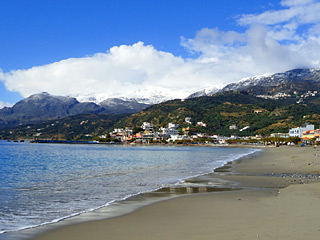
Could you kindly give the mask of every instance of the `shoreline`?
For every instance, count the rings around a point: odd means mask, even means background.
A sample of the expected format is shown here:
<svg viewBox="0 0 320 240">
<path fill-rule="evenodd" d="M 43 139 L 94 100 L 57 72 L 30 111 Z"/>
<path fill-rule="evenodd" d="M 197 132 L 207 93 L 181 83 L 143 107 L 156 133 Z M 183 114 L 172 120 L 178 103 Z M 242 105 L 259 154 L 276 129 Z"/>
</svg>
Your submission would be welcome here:
<svg viewBox="0 0 320 240">
<path fill-rule="evenodd" d="M 314 206 L 320 198 L 316 192 L 320 187 L 319 181 L 320 175 L 320 158 L 317 150 L 312 148 L 282 147 L 278 148 L 268 148 L 258 156 L 248 156 L 227 164 L 213 173 L 195 179 L 200 182 L 215 178 L 224 181 L 230 181 L 235 186 L 245 190 L 207 193 L 188 195 L 158 202 L 142 207 L 130 213 L 109 219 L 93 221 L 65 226 L 39 235 L 32 239 L 39 240 L 62 239 L 105 239 L 107 235 L 109 239 L 225 239 L 255 239 L 260 237 L 264 239 L 273 239 L 277 238 L 288 239 L 317 239 L 318 229 L 314 222 L 307 223 L 307 219 L 318 219 L 318 211 L 308 206 Z M 313 194 L 301 194 L 310 192 Z"/>
<path fill-rule="evenodd" d="M 25 239 L 31 239 L 36 235 L 62 227 L 66 225 L 103 219 L 107 219 L 132 212 L 142 207 L 161 201 L 177 197 L 183 195 L 207 192 L 226 191 L 230 190 L 231 186 L 225 181 L 220 180 L 213 185 L 209 186 L 204 182 L 198 187 L 199 183 L 191 183 L 188 179 L 195 179 L 212 173 L 209 172 L 207 173 L 203 173 L 199 175 L 191 176 L 182 179 L 174 184 L 170 184 L 170 187 L 163 187 L 132 195 L 116 201 L 112 201 L 104 206 L 99 207 L 90 211 L 78 213 L 71 216 L 64 217 L 58 220 L 42 224 L 38 226 L 30 227 L 16 231 L 8 232 L 0 235 L 0 240 Z M 243 157 L 240 154 L 235 160 Z M 188 181 L 188 187 L 183 183 Z M 252 150 L 251 153 L 246 154 L 254 154 Z M 228 163 L 226 161 L 222 164 Z M 148 144 L 143 146 L 149 146 Z"/>
<path fill-rule="evenodd" d="M 150 192 L 142 193 L 108 206 L 102 209 L 100 218 L 93 215 L 91 219 L 86 217 L 81 221 L 73 221 L 74 217 L 55 223 L 31 229 L 24 230 L 20 232 L 24 239 L 56 239 L 49 236 L 53 233 L 68 230 L 68 238 L 59 237 L 59 239 L 71 239 L 77 226 L 86 226 L 100 222 L 113 221 L 116 219 L 136 214 L 142 210 L 169 201 L 182 198 L 187 198 L 195 196 L 200 197 L 204 195 L 219 195 L 219 199 L 227 196 L 237 194 L 253 194 L 262 197 L 278 196 L 278 189 L 284 188 L 299 181 L 303 178 L 304 183 L 315 181 L 318 182 L 320 176 L 316 175 L 317 179 L 310 179 L 310 173 L 305 172 L 305 176 L 289 174 L 285 171 L 286 167 L 273 166 L 274 164 L 261 164 L 261 158 L 270 158 L 270 153 L 283 149 L 291 149 L 300 151 L 312 151 L 317 152 L 317 150 L 311 148 L 283 147 L 279 148 L 271 147 L 253 147 L 266 150 L 264 151 L 259 151 L 245 156 L 233 161 L 230 161 L 223 166 L 217 169 L 212 173 L 186 179 L 184 187 L 180 184 L 167 188 L 163 188 Z M 101 239 L 97 236 L 93 235 L 91 239 Z M 254 166 L 254 170 L 249 168 L 247 166 Z M 86 239 L 78 235 L 79 239 Z M 262 166 L 257 168 L 257 164 Z M 316 173 L 312 173 L 314 178 Z M 84 214 L 90 215 L 92 212 Z M 80 214 L 74 218 L 79 218 Z M 30 237 L 25 237 L 26 233 Z M 105 214 L 110 215 L 106 218 Z M 11 240 L 16 238 L 7 238 Z M 190 187 L 185 186 L 190 184 Z M 209 183 L 214 185 L 207 185 Z"/>
</svg>

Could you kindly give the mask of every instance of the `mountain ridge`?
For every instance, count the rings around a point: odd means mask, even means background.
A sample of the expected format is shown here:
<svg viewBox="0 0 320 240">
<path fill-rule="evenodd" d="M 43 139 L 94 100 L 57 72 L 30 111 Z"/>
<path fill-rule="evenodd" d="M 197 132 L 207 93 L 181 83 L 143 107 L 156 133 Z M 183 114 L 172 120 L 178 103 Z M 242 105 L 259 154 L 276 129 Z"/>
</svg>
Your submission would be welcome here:
<svg viewBox="0 0 320 240">
<path fill-rule="evenodd" d="M 261 94 L 272 94 L 277 92 L 273 90 L 273 87 L 281 87 L 281 91 L 287 93 L 291 91 L 292 93 L 292 87 L 290 87 L 290 84 L 295 84 L 296 86 L 300 83 L 301 90 L 304 90 L 308 88 L 307 86 L 303 86 L 301 85 L 311 84 L 314 86 L 311 90 L 317 91 L 316 87 L 320 87 L 320 68 L 297 68 L 282 73 L 266 74 L 260 75 L 244 78 L 236 82 L 233 82 L 224 86 L 223 88 L 219 89 L 212 87 L 208 87 L 194 93 L 187 98 L 199 97 L 204 96 L 211 96 L 216 93 L 230 91 L 243 90 L 250 91 L 256 95 Z M 263 91 L 257 88 L 264 87 Z M 272 91 L 268 90 L 270 87 Z"/>
<path fill-rule="evenodd" d="M 184 133 L 191 134 L 203 133 L 207 134 L 229 136 L 233 135 L 238 136 L 253 136 L 258 135 L 267 136 L 272 133 L 288 133 L 290 128 L 299 126 L 307 122 L 316 125 L 318 128 L 320 113 L 320 94 L 310 95 L 306 95 L 303 103 L 297 103 L 297 96 L 286 97 L 279 99 L 271 99 L 258 97 L 246 91 L 228 91 L 215 94 L 214 96 L 206 96 L 182 100 L 172 100 L 159 104 L 153 105 L 142 111 L 129 115 L 119 115 L 83 114 L 56 120 L 44 121 L 31 125 L 19 126 L 15 128 L 0 129 L 0 139 L 35 139 L 55 139 L 78 140 L 89 140 L 102 135 L 107 136 L 109 132 L 115 129 L 124 128 L 139 129 L 145 121 L 153 124 L 155 131 L 167 127 L 169 123 L 175 123 L 181 126 L 179 131 Z M 196 123 L 205 123 L 205 127 Z"/>
<path fill-rule="evenodd" d="M 249 88 L 254 87 L 258 85 L 261 87 L 277 87 L 285 84 L 290 85 L 288 84 L 301 83 L 307 83 L 320 84 L 320 68 L 316 68 L 314 69 L 295 69 L 287 71 L 283 73 L 278 73 L 267 75 L 261 75 L 243 79 L 237 82 L 231 83 L 222 88 L 221 91 L 245 90 Z M 289 90 L 288 88 L 283 90 Z"/>
<path fill-rule="evenodd" d="M 99 99 L 88 95 L 82 98 L 82 102 L 78 101 L 75 97 L 65 96 L 56 96 L 46 93 L 34 94 L 20 101 L 10 108 L 6 107 L 0 110 L 0 128 L 7 127 L 13 127 L 18 125 L 40 121 L 67 117 L 82 114 L 129 114 L 136 113 L 153 105 L 157 102 L 159 103 L 164 102 L 168 99 L 178 99 L 184 96 L 184 100 L 206 96 L 214 96 L 217 94 L 230 91 L 244 91 L 254 96 L 266 98 L 281 98 L 294 96 L 296 102 L 302 103 L 304 95 L 309 91 L 316 93 L 320 87 L 320 68 L 314 69 L 295 69 L 282 73 L 268 74 L 246 78 L 234 83 L 231 83 L 220 89 L 208 87 L 203 89 L 188 96 L 182 90 L 175 96 L 173 91 L 170 92 L 162 88 L 156 88 L 154 93 L 151 89 L 144 89 L 126 97 L 112 98 L 107 98 L 101 95 Z M 91 102 L 83 101 L 87 98 L 91 99 Z M 95 101 L 105 99 L 97 104 Z"/>
<path fill-rule="evenodd" d="M 186 98 L 189 94 L 183 90 L 175 89 L 177 90 L 172 90 L 168 88 L 158 87 L 148 87 L 130 92 L 124 95 L 122 94 L 95 93 L 87 94 L 82 94 L 70 95 L 70 97 L 74 97 L 80 102 L 93 102 L 99 105 L 102 102 L 108 99 L 120 99 L 124 101 L 134 101 L 138 103 L 146 104 L 150 105 L 157 104 L 162 102 L 179 98 Z"/>
<path fill-rule="evenodd" d="M 105 115 L 112 114 L 128 114 L 140 111 L 148 107 L 150 105 L 139 103 L 135 101 L 117 99 L 107 100 L 103 101 L 100 106 L 92 102 L 80 102 L 75 98 L 64 96 L 60 96 L 50 95 L 49 93 L 43 92 L 44 93 L 34 94 L 20 101 L 10 108 L 6 107 L 0 110 L 0 127 L 12 127 L 23 124 L 32 123 L 44 120 L 52 120 L 82 114 L 101 114 Z"/>
</svg>

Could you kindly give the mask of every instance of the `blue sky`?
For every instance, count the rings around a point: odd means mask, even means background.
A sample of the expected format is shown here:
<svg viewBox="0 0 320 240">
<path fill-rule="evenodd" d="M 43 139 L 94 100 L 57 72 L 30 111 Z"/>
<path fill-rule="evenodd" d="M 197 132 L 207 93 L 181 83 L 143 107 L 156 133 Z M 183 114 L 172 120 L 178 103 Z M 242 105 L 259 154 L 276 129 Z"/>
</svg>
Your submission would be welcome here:
<svg viewBox="0 0 320 240">
<path fill-rule="evenodd" d="M 317 59 L 311 58 L 312 62 L 293 61 L 298 48 L 307 43 L 317 48 L 317 43 L 310 43 L 312 37 L 318 37 L 318 23 L 316 19 L 307 20 L 302 17 L 304 10 L 309 17 L 311 8 L 317 10 L 319 1 L 309 0 L 284 0 L 280 1 L 256 0 L 239 1 L 235 0 L 161 0 L 157 1 L 137 0 L 111 0 L 107 1 L 97 0 L 86 1 L 82 0 L 31 0 L 27 1 L 17 0 L 3 0 L 0 4 L 1 11 L 0 20 L 0 74 L 0 106 L 9 105 L 33 93 L 44 91 L 59 95 L 74 94 L 81 91 L 88 93 L 100 91 L 113 95 L 118 94 L 117 90 L 121 88 L 122 92 L 156 85 L 164 88 L 174 81 L 172 88 L 177 89 L 183 82 L 189 91 L 210 86 L 218 86 L 252 75 L 283 70 L 298 66 L 317 66 Z M 289 63 L 282 68 L 272 67 L 259 67 L 272 60 L 278 49 L 271 49 L 275 42 L 283 48 L 283 56 Z M 271 48 L 263 55 L 267 58 L 259 62 L 260 57 L 252 54 L 261 48 L 253 37 L 257 35 L 266 36 L 264 42 Z M 235 56 L 242 59 L 246 67 L 237 65 L 233 75 L 224 74 L 230 72 L 228 65 Z M 194 84 L 199 78 L 199 87 Z M 284 15 L 288 16 L 286 19 L 280 19 Z M 87 87 L 96 84 L 96 88 Z M 161 68 L 154 69 L 155 64 Z M 288 10 L 283 15 L 282 10 Z M 79 89 L 73 86 L 80 85 Z M 66 85 L 61 87 L 61 82 Z"/>
<path fill-rule="evenodd" d="M 113 46 L 125 44 L 130 45 L 139 41 L 153 45 L 156 49 L 171 52 L 177 55 L 185 55 L 186 51 L 180 46 L 180 36 L 193 37 L 197 31 L 205 27 L 210 28 L 218 27 L 225 30 L 231 30 L 239 27 L 233 18 L 239 14 L 256 12 L 260 12 L 270 5 L 272 1 L 254 0 L 245 1 L 227 0 L 223 1 L 217 0 L 162 0 L 158 1 L 138 0 L 89 1 L 77 0 L 32 0 L 28 1 L 14 0 L 4 0 L 1 4 L 2 13 L 0 17 L 1 27 L 0 58 L 1 68 L 5 71 L 16 69 L 23 69 L 50 63 L 72 57 L 81 57 L 99 52 L 104 52 Z M 277 1 L 273 1 L 274 5 L 280 4 Z"/>
</svg>

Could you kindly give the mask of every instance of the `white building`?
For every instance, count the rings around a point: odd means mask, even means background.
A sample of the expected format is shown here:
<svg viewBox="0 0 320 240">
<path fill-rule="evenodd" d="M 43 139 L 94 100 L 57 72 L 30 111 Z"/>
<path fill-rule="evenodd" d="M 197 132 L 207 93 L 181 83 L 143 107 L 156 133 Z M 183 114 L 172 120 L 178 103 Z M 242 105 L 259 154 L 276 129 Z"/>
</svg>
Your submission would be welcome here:
<svg viewBox="0 0 320 240">
<path fill-rule="evenodd" d="M 177 140 L 191 140 L 193 139 L 185 135 L 173 135 L 166 141 L 170 141 L 175 142 Z"/>
<path fill-rule="evenodd" d="M 287 133 L 274 133 L 270 134 L 270 137 L 284 138 L 288 138 L 289 136 L 289 134 Z"/>
<path fill-rule="evenodd" d="M 297 137 L 302 138 L 303 132 L 305 131 L 314 130 L 314 125 L 310 124 L 303 124 L 301 127 L 293 128 L 289 130 L 289 136 L 292 137 Z"/>
<path fill-rule="evenodd" d="M 263 109 L 256 109 L 255 108 L 254 113 L 259 114 L 259 113 L 263 113 Z"/>
<path fill-rule="evenodd" d="M 122 128 L 117 128 L 119 129 L 114 129 L 112 133 L 115 133 L 124 132 L 124 129 Z"/>
<path fill-rule="evenodd" d="M 229 128 L 231 130 L 237 130 L 239 128 L 235 125 L 230 125 Z"/>
<path fill-rule="evenodd" d="M 140 127 L 146 131 L 153 132 L 153 124 L 148 122 L 143 122 L 142 126 Z"/>
<path fill-rule="evenodd" d="M 130 135 L 133 135 L 133 129 L 127 127 L 126 126 L 125 131 L 128 136 Z"/>
<path fill-rule="evenodd" d="M 173 128 L 165 128 L 163 129 L 162 130 L 163 134 L 168 136 L 171 137 L 174 135 L 179 135 L 179 131 Z"/>
<path fill-rule="evenodd" d="M 179 128 L 179 124 L 173 123 L 168 123 L 168 129 L 175 129 Z"/>
<path fill-rule="evenodd" d="M 202 122 L 197 122 L 196 126 L 205 127 L 207 127 L 207 124 L 201 121 Z"/>
</svg>

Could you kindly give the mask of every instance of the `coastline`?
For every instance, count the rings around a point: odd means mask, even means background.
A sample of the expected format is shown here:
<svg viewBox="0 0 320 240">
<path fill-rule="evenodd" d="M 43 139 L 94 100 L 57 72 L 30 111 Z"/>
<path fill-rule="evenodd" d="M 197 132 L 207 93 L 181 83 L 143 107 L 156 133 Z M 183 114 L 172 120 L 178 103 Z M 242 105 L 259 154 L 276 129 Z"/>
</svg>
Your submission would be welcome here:
<svg viewBox="0 0 320 240">
<path fill-rule="evenodd" d="M 67 217 L 61 217 L 51 221 L 44 222 L 38 225 L 27 225 L 19 230 L 12 231 L 8 231 L 0 235 L 0 240 L 6 240 L 29 239 L 37 234 L 51 230 L 62 226 L 76 223 L 108 218 L 125 214 L 143 206 L 162 200 L 171 198 L 178 195 L 196 193 L 218 191 L 224 191 L 230 189 L 226 181 L 219 180 L 219 182 L 209 186 L 205 181 L 202 183 L 191 183 L 193 182 L 183 183 L 188 179 L 192 178 L 197 179 L 198 177 L 211 172 L 216 168 L 222 166 L 232 159 L 235 160 L 247 154 L 254 152 L 254 149 L 244 149 L 240 151 L 233 149 L 226 150 L 222 149 L 216 149 L 206 146 L 207 149 L 203 148 L 203 150 L 200 148 L 187 154 L 186 159 L 190 158 L 189 163 L 195 162 L 194 167 L 187 171 L 185 175 L 173 175 L 181 177 L 174 177 L 174 181 L 170 181 L 170 183 L 149 188 L 144 191 L 134 191 L 133 194 L 128 194 L 119 198 L 112 199 L 105 204 L 100 204 L 99 207 L 89 209 L 86 211 L 78 211 L 71 215 L 61 215 Z M 198 159 L 205 159 L 202 154 L 210 153 L 212 154 L 206 156 L 208 161 L 203 161 L 203 165 L 196 164 L 198 161 L 192 160 L 201 156 L 196 152 L 200 151 L 202 157 Z M 170 157 L 169 159 L 165 156 L 161 157 L 169 161 L 176 154 L 171 154 L 171 149 L 169 152 Z M 180 146 L 182 151 L 186 149 L 187 153 L 190 149 Z M 133 147 L 130 151 L 135 151 L 140 148 Z M 87 189 L 86 192 L 91 192 L 91 189 Z M 184 165 L 180 164 L 184 171 Z M 214 162 L 211 161 L 212 157 L 214 157 Z M 176 169 L 181 169 L 178 165 Z M 145 147 L 141 149 L 150 149 Z M 221 161 L 216 161 L 217 159 L 221 159 Z M 175 145 L 173 149 L 177 149 Z M 126 186 L 124 181 L 123 184 Z"/>
<path fill-rule="evenodd" d="M 319 192 L 320 154 L 316 148 L 281 147 L 279 148 L 267 148 L 262 154 L 245 157 L 227 164 L 213 173 L 202 177 L 205 178 L 215 178 L 232 182 L 233 186 L 244 189 L 242 190 L 188 195 L 154 203 L 140 208 L 130 213 L 114 218 L 69 225 L 47 232 L 33 238 L 34 240 L 66 239 L 182 239 L 317 239 L 319 230 L 317 225 L 319 218 L 319 212 L 317 206 L 320 196 Z M 199 182 L 206 179 L 198 178 Z"/>
</svg>

